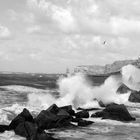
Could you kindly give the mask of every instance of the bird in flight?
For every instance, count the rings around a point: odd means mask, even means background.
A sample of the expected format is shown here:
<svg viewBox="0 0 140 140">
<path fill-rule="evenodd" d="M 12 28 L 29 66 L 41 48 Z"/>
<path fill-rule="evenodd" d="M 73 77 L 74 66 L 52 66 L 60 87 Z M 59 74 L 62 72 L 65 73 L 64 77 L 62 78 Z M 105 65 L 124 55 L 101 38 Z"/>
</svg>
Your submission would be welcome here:
<svg viewBox="0 0 140 140">
<path fill-rule="evenodd" d="M 103 44 L 104 46 L 106 43 L 106 41 L 104 41 Z"/>
</svg>

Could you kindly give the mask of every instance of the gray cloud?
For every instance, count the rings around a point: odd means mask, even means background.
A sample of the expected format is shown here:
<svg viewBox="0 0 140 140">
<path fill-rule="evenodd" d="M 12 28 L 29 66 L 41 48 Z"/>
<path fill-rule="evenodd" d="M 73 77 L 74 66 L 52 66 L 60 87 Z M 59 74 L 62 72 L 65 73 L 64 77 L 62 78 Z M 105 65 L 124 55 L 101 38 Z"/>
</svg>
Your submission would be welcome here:
<svg viewBox="0 0 140 140">
<path fill-rule="evenodd" d="M 11 35 L 11 33 L 9 29 L 5 26 L 0 25 L 0 39 L 10 39 Z"/>
<path fill-rule="evenodd" d="M 74 66 L 84 64 L 101 64 L 110 63 L 116 60 L 133 58 L 138 56 L 140 50 L 139 48 L 140 44 L 139 40 L 140 30 L 140 12 L 139 7 L 140 3 L 139 0 L 79 0 L 27 0 L 26 7 L 24 5 L 20 6 L 23 8 L 17 10 L 13 6 L 13 9 L 8 6 L 5 11 L 7 10 L 9 18 L 6 18 L 4 14 L 0 14 L 1 19 L 4 27 L 12 32 L 15 36 L 14 40 L 6 41 L 1 41 L 0 53 L 1 61 L 0 59 L 1 64 L 7 63 L 7 68 L 9 63 L 10 57 L 12 61 L 11 64 L 18 66 L 22 60 L 24 65 L 20 68 L 26 70 L 31 66 L 37 69 L 37 71 L 63 71 L 68 66 Z M 3 27 L 1 33 L 5 31 Z M 106 40 L 106 44 L 102 43 Z M 45 69 L 45 65 L 49 67 Z"/>
</svg>

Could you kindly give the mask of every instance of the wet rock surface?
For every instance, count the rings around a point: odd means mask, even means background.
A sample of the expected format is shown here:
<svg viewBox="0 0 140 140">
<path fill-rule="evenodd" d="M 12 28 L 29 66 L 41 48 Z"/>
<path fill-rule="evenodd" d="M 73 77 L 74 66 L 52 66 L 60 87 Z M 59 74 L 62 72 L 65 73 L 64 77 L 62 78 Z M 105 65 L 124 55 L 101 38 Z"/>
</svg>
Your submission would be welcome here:
<svg viewBox="0 0 140 140">
<path fill-rule="evenodd" d="M 140 103 L 140 91 L 135 91 L 131 92 L 131 93 L 128 100 L 131 102 Z"/>
<path fill-rule="evenodd" d="M 101 117 L 103 119 L 108 119 L 120 121 L 133 121 L 136 119 L 132 117 L 129 113 L 127 109 L 123 104 L 119 105 L 114 103 L 107 105 L 105 109 L 103 111 L 97 112 L 91 115 L 91 117 Z"/>
<path fill-rule="evenodd" d="M 122 83 L 117 90 L 117 93 L 123 94 L 128 92 L 131 91 L 133 91 L 123 83 Z"/>
<path fill-rule="evenodd" d="M 32 116 L 29 111 L 25 108 L 24 108 L 22 112 L 16 117 L 13 119 L 9 126 L 10 131 L 11 130 L 14 130 L 19 124 L 25 122 L 26 121 L 30 122 L 34 122 L 34 120 Z"/>
<path fill-rule="evenodd" d="M 9 126 L 7 125 L 0 125 L 0 133 L 5 132 L 3 131 L 9 130 Z"/>
<path fill-rule="evenodd" d="M 85 110 L 78 112 L 75 114 L 76 118 L 89 118 L 89 112 Z"/>
<path fill-rule="evenodd" d="M 90 109 L 86 109 L 78 108 L 83 111 L 80 111 L 76 113 L 75 112 L 69 104 L 69 106 L 59 107 L 54 104 L 45 110 L 43 110 L 39 113 L 37 117 L 33 118 L 31 114 L 27 109 L 23 109 L 23 111 L 13 119 L 9 125 L 0 125 L 0 131 L 1 133 L 7 130 L 12 130 L 18 135 L 24 137 L 28 140 L 55 140 L 57 139 L 52 137 L 54 136 L 49 134 L 44 131 L 50 129 L 55 128 L 57 129 L 62 128 L 66 128 L 64 129 L 70 128 L 72 129 L 76 127 L 85 127 L 90 125 L 94 123 L 93 121 L 85 120 L 82 118 L 89 118 L 89 112 L 87 112 L 92 110 Z M 136 120 L 129 113 L 124 105 L 120 105 L 113 103 L 112 104 L 106 105 L 105 109 L 104 109 L 93 114 L 92 115 L 91 117 L 100 117 L 103 119 L 109 119 L 121 121 L 129 121 Z M 73 125 L 76 123 L 78 125 Z"/>
<path fill-rule="evenodd" d="M 93 121 L 81 120 L 78 122 L 78 126 L 83 126 L 84 127 L 90 125 L 94 123 Z"/>
</svg>

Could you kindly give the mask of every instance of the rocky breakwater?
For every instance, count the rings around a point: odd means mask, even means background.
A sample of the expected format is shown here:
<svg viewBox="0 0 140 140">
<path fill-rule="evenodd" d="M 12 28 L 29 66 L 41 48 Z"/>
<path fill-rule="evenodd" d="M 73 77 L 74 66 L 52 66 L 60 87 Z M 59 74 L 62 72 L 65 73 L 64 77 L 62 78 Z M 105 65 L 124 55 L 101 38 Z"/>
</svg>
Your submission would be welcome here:
<svg viewBox="0 0 140 140">
<path fill-rule="evenodd" d="M 83 119 L 84 118 L 89 118 L 90 116 L 89 113 L 92 109 L 88 109 L 87 110 L 80 108 L 81 111 L 74 111 L 71 105 L 67 106 L 59 107 L 54 104 L 45 110 L 42 110 L 34 119 L 32 116 L 30 112 L 26 108 L 18 115 L 13 119 L 9 125 L 0 125 L 0 132 L 2 133 L 7 130 L 8 131 L 14 131 L 16 135 L 18 135 L 24 137 L 28 140 L 53 140 L 58 139 L 53 137 L 53 134 L 47 133 L 44 131 L 53 128 L 58 129 L 63 128 L 68 129 L 66 128 L 71 128 L 71 129 L 79 127 L 84 127 L 93 124 L 94 122 Z M 111 119 L 121 121 L 134 121 L 135 119 L 129 113 L 124 105 L 112 104 L 105 106 L 102 111 L 98 112 L 99 111 L 97 108 L 93 108 L 93 110 L 97 110 L 97 112 L 90 117 L 100 117 L 104 119 Z"/>
</svg>

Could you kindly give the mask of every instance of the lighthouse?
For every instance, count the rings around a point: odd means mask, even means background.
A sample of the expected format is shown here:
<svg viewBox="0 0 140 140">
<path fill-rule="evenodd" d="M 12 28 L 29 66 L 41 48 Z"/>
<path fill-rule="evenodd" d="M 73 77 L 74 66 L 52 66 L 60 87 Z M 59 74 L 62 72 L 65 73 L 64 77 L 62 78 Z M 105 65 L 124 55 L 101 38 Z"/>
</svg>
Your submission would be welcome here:
<svg viewBox="0 0 140 140">
<path fill-rule="evenodd" d="M 66 70 L 66 76 L 69 77 L 70 75 L 70 71 L 68 67 Z"/>
</svg>

